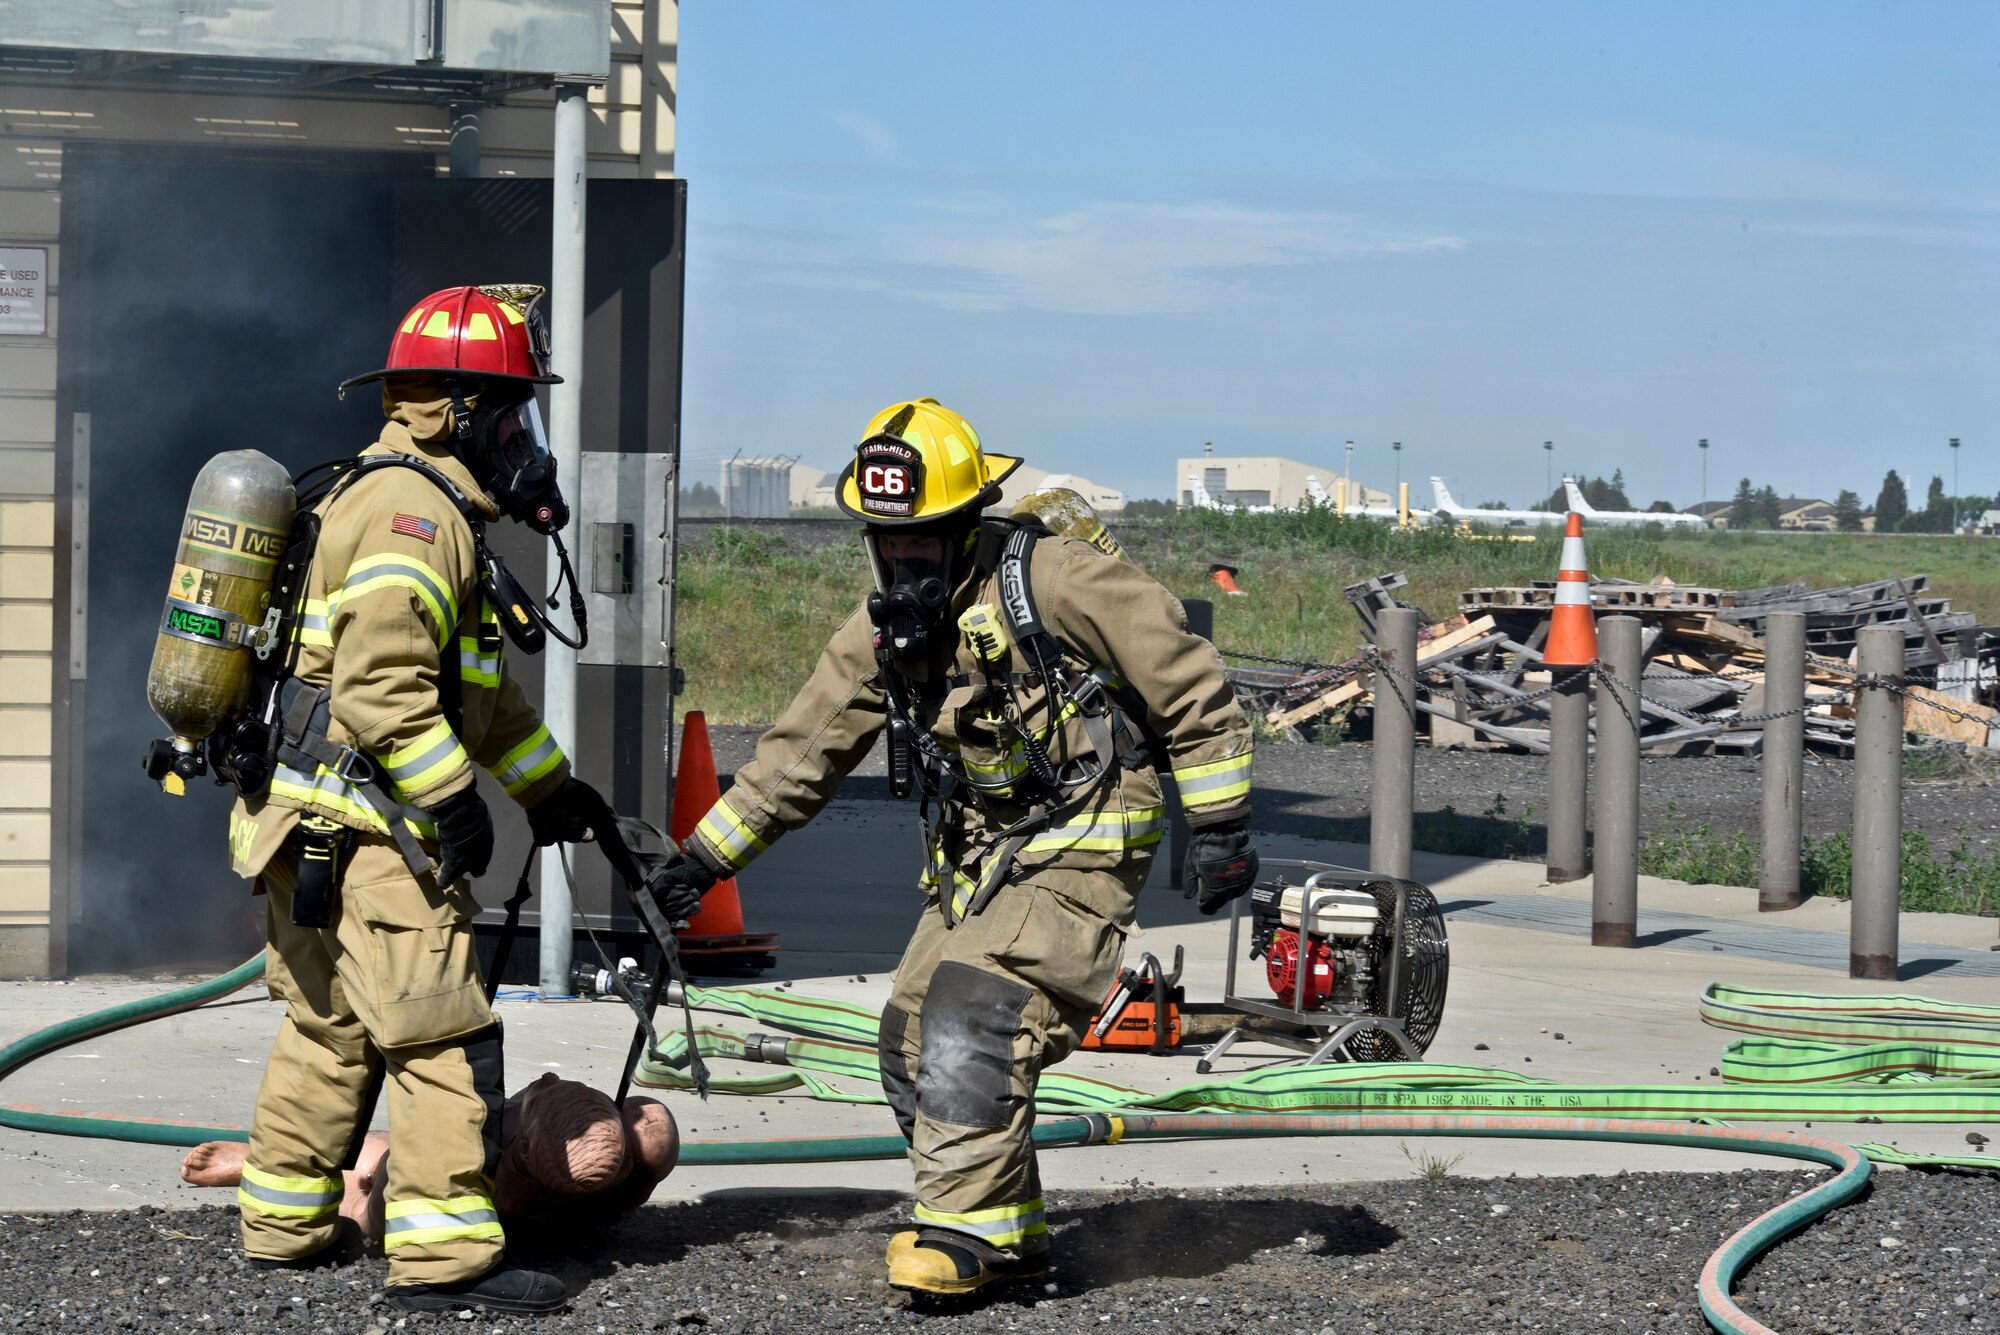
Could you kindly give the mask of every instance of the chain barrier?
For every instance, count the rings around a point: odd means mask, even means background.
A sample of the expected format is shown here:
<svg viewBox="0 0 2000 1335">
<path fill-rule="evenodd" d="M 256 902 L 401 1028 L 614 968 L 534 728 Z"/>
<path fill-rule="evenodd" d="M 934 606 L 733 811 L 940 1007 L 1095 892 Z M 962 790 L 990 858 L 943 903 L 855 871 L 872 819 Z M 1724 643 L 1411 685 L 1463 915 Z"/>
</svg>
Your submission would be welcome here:
<svg viewBox="0 0 2000 1335">
<path fill-rule="evenodd" d="M 1449 664 L 1424 665 L 1415 675 L 1387 661 L 1374 646 L 1369 646 L 1352 662 L 1340 664 L 1314 663 L 1308 660 L 1284 660 L 1223 649 L 1227 656 L 1321 671 L 1341 671 L 1353 676 L 1365 671 L 1380 672 L 1414 689 L 1450 690 L 1454 701 L 1475 709 L 1486 710 L 1520 707 L 1540 702 L 1566 689 L 1578 672 L 1612 686 L 1609 693 L 1636 731 L 1640 726 L 1622 697 L 1629 692 L 1636 700 L 1668 714 L 1687 716 L 1687 709 L 1645 694 L 1643 687 L 1623 682 L 1600 662 L 1567 670 L 1547 687 L 1516 694 L 1465 694 L 1462 685 L 1488 673 L 1477 673 Z M 1863 690 L 1881 689 L 1963 722 L 1990 723 L 1985 715 L 1975 714 L 1914 694 L 1904 676 L 1863 675 L 1850 665 L 1808 655 L 1808 662 L 1837 668 L 1852 681 L 1793 709 L 1738 715 L 1716 721 L 1722 730 L 1731 731 L 1806 715 L 1819 706 L 1852 704 Z M 1641 680 L 1711 681 L 1732 676 L 1760 675 L 1763 669 L 1735 669 L 1709 674 L 1669 670 L 1648 672 Z"/>
</svg>

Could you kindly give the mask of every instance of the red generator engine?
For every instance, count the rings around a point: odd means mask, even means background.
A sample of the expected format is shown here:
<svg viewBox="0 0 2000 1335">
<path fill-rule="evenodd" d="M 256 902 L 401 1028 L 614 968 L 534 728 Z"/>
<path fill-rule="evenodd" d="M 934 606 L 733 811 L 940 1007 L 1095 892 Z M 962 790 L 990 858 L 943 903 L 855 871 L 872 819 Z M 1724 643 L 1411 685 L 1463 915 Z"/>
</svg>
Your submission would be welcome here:
<svg viewBox="0 0 2000 1335">
<path fill-rule="evenodd" d="M 1239 1041 L 1256 1041 L 1306 1052 L 1308 1062 L 1419 1060 L 1438 1030 L 1446 993 L 1449 959 L 1443 912 L 1427 887 L 1406 879 L 1314 861 L 1268 858 L 1261 864 L 1268 877 L 1232 904 L 1222 1007 L 1242 1017 L 1195 1063 L 1203 1075 Z M 1245 926 L 1248 930 L 1248 961 L 1263 963 L 1263 980 L 1272 996 L 1256 995 L 1239 967 Z"/>
<path fill-rule="evenodd" d="M 1340 992 L 1351 992 L 1371 981 L 1370 960 L 1362 957 L 1366 942 L 1374 936 L 1381 917 L 1375 896 L 1363 890 L 1314 890 L 1312 921 L 1301 928 L 1301 916 L 1306 892 L 1299 886 L 1266 885 L 1252 891 L 1252 908 L 1255 921 L 1252 955 L 1264 955 L 1268 983 L 1280 1004 L 1307 1010 L 1321 1009 Z"/>
</svg>

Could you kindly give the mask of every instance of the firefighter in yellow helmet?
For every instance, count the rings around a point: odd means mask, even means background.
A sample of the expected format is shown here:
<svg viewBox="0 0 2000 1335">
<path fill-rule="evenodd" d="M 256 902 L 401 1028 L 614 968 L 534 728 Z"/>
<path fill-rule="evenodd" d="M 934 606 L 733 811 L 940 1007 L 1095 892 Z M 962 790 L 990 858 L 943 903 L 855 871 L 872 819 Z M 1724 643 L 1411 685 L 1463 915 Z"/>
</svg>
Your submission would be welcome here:
<svg viewBox="0 0 2000 1335">
<path fill-rule="evenodd" d="M 893 790 L 925 792 L 925 908 L 897 972 L 878 1040 L 884 1089 L 909 1145 L 916 1183 L 915 1225 L 888 1244 L 890 1284 L 935 1293 L 967 1293 L 1000 1279 L 1043 1274 L 1048 1244 L 1042 1193 L 1031 1137 L 1038 1072 L 1071 1053 L 1112 983 L 1165 819 L 1158 766 L 1172 768 L 1192 828 L 1188 888 L 1209 914 L 1250 887 L 1258 863 L 1247 834 L 1253 736 L 1211 645 L 1188 632 L 1181 604 L 1138 568 L 1079 539 L 1053 536 L 1027 522 L 981 517 L 1019 460 L 988 452 L 966 419 L 930 399 L 894 404 L 871 420 L 837 487 L 840 507 L 861 521 L 877 587 L 834 634 L 810 679 L 688 841 L 674 874 L 696 891 L 742 868 L 780 836 L 810 821 L 886 729 Z"/>
<path fill-rule="evenodd" d="M 343 386 L 379 380 L 386 421 L 376 444 L 334 467 L 338 479 L 316 504 L 318 538 L 305 573 L 292 674 L 275 689 L 282 733 L 266 783 L 247 784 L 230 822 L 233 863 L 267 898 L 269 992 L 288 1005 L 263 1076 L 239 1192 L 243 1244 L 253 1267 L 298 1269 L 336 1262 L 342 1177 L 382 1097 L 392 1143 L 384 1229 L 390 1304 L 412 1310 L 549 1312 L 567 1301 L 559 1280 L 502 1263 L 504 1237 L 492 1200 L 504 1097 L 501 1030 L 482 989 L 470 925 L 479 909 L 466 878 L 484 873 L 494 847 L 493 819 L 473 782 L 483 767 L 527 813 L 537 844 L 585 839 L 609 811 L 578 779 L 510 672 L 496 599 L 482 581 L 485 524 L 505 516 L 550 534 L 568 517 L 542 438 L 532 388 L 554 381 L 532 287 L 450 288 L 419 301 L 393 336 L 388 364 Z"/>
</svg>

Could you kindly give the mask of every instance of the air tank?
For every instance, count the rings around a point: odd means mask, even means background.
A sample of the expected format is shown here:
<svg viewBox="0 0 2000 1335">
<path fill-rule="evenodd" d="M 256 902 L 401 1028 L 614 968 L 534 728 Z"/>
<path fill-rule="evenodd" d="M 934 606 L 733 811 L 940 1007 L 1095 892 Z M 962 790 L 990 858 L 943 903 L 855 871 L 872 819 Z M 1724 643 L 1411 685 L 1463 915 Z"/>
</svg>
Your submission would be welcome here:
<svg viewBox="0 0 2000 1335">
<path fill-rule="evenodd" d="M 1076 491 L 1065 487 L 1049 486 L 1030 493 L 1017 502 L 1012 512 L 1012 517 L 1036 521 L 1056 535 L 1084 539 L 1110 556 L 1129 560 L 1123 548 L 1088 501 Z"/>
<path fill-rule="evenodd" d="M 198 474 L 190 495 L 147 682 L 147 701 L 173 737 L 153 744 L 145 762 L 147 771 L 168 793 L 181 794 L 186 781 L 206 772 L 199 744 L 244 707 L 250 682 L 255 634 L 265 619 L 277 565 L 289 541 L 296 498 L 289 474 L 280 464 L 254 449 L 215 455 Z"/>
</svg>

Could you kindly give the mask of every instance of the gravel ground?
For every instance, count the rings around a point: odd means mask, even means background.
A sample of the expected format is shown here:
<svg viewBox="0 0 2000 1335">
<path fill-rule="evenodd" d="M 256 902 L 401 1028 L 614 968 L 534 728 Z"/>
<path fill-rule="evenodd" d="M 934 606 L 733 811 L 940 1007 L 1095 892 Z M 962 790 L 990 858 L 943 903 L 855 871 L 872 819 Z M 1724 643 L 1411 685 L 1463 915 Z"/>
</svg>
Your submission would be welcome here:
<svg viewBox="0 0 2000 1335">
<path fill-rule="evenodd" d="M 1054 1199 L 1056 1267 L 1047 1281 L 1018 1284 L 984 1302 L 913 1302 L 881 1281 L 882 1240 L 905 1218 L 906 1202 L 893 1192 L 720 1199 L 648 1209 L 594 1237 L 514 1241 L 518 1259 L 552 1268 L 578 1293 L 570 1312 L 536 1321 L 402 1316 L 377 1298 L 386 1264 L 376 1252 L 341 1270 L 302 1275 L 252 1272 L 238 1259 L 233 1209 L 0 1215 L 0 1324 L 12 1330 L 387 1332 L 439 1324 L 461 1330 L 793 1332 L 915 1327 L 944 1331 L 1081 1331 L 1111 1326 L 1226 1332 L 1704 1331 L 1693 1290 L 1702 1261 L 1733 1229 L 1817 1177 L 1788 1171 L 1544 1179 L 1442 1179 L 1164 1193 L 1142 1185 Z M 2000 1330 L 2000 1179 L 1883 1172 L 1869 1196 L 1780 1248 L 1752 1272 L 1739 1296 L 1750 1313 L 1788 1334 Z"/>
<path fill-rule="evenodd" d="M 1362 744 L 1326 746 L 1269 741 L 1258 748 L 1252 800 L 1256 827 L 1273 832 L 1366 843 L 1368 834 L 1372 748 Z M 1759 763 L 1753 759 L 1715 756 L 1645 759 L 1641 777 L 1642 830 L 1661 831 L 1707 823 L 1716 834 L 1758 833 L 1762 785 Z M 1463 817 L 1477 818 L 1503 797 L 1509 819 L 1532 807 L 1526 843 L 1531 854 L 1544 848 L 1546 759 L 1534 755 L 1421 749 L 1416 752 L 1417 810 L 1432 813 L 1450 805 Z M 1905 829 L 1923 831 L 1935 848 L 1955 846 L 1961 831 L 1977 849 L 2000 843 L 2000 790 L 1987 783 L 1911 783 L 1904 804 Z M 1802 787 L 1803 821 L 1807 834 L 1829 834 L 1851 825 L 1852 762 L 1809 756 Z M 761 729 L 719 725 L 711 729 L 719 772 L 726 777 L 749 758 Z M 843 796 L 888 799 L 879 749 L 843 790 Z"/>
</svg>

